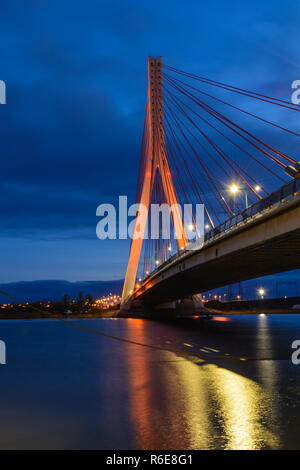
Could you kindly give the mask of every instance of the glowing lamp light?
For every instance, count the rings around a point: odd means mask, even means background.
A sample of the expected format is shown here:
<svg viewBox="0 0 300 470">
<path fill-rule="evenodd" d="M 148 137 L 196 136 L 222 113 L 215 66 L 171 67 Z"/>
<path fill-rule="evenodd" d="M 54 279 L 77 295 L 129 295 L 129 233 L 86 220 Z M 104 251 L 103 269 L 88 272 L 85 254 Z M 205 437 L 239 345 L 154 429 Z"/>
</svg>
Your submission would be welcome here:
<svg viewBox="0 0 300 470">
<path fill-rule="evenodd" d="M 256 190 L 254 191 L 258 191 L 257 192 L 261 190 L 262 189 L 261 186 L 257 185 L 256 185 L 254 189 Z"/>
<path fill-rule="evenodd" d="M 189 224 L 188 227 L 188 228 L 190 231 L 194 230 L 194 225 L 193 224 Z"/>
<path fill-rule="evenodd" d="M 170 245 L 168 248 L 168 251 L 171 251 L 172 249 L 172 247 Z"/>
<path fill-rule="evenodd" d="M 209 229 L 210 227 L 209 223 L 208 225 L 207 223 L 205 226 L 205 229 Z"/>
<path fill-rule="evenodd" d="M 232 194 L 234 194 L 238 193 L 239 189 L 239 188 L 236 184 L 232 184 L 229 189 Z"/>
<path fill-rule="evenodd" d="M 264 297 L 265 293 L 265 289 L 261 288 L 258 290 L 258 292 L 262 299 Z"/>
<path fill-rule="evenodd" d="M 157 266 L 159 264 L 159 260 L 156 260 L 155 263 Z"/>
</svg>

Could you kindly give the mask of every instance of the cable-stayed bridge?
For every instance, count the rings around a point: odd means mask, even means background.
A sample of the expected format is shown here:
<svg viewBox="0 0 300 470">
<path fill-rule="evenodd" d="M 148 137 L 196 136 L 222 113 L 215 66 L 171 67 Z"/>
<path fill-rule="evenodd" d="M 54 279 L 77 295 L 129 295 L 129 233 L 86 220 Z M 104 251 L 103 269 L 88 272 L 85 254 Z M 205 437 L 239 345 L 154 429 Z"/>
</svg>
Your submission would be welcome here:
<svg viewBox="0 0 300 470">
<path fill-rule="evenodd" d="M 122 308 L 130 306 L 135 301 L 147 305 L 161 305 L 231 283 L 300 267 L 300 211 L 299 116 L 300 107 L 284 100 L 212 80 L 163 65 L 161 58 L 148 58 L 148 89 L 136 197 L 136 202 L 149 209 L 152 204 L 167 204 L 171 208 L 172 232 L 169 239 L 163 236 L 161 226 L 157 238 L 145 237 L 145 232 L 152 221 L 150 212 L 135 225 L 122 297 Z M 199 227 L 192 211 L 189 225 L 184 224 L 179 206 L 203 204 L 204 216 L 203 226 Z M 195 236 L 195 242 L 189 242 L 189 231 Z"/>
</svg>

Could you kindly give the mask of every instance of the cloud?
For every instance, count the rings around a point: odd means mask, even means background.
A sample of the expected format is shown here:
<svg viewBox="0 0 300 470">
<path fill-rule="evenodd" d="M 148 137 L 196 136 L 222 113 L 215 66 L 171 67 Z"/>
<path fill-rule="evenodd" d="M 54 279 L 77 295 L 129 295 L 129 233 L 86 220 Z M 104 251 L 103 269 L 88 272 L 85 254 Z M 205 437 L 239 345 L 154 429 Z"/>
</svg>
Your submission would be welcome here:
<svg viewBox="0 0 300 470">
<path fill-rule="evenodd" d="M 150 4 L 144 0 L 71 2 L 54 0 L 50 2 L 3 0 L 1 4 L 1 78 L 7 83 L 7 105 L 0 107 L 1 176 L 0 181 L 0 232 L 2 237 L 49 240 L 92 238 L 96 224 L 95 209 L 102 202 L 111 202 L 120 194 L 127 194 L 133 200 L 135 193 L 147 83 L 147 55 L 162 55 L 165 62 L 188 71 L 202 74 L 211 78 L 261 91 L 277 94 L 287 99 L 291 81 L 298 78 L 299 62 L 299 4 L 290 1 L 288 7 L 278 0 L 271 3 L 254 1 L 244 5 L 235 1 L 207 3 L 192 1 L 187 4 L 178 0 L 162 2 L 155 0 Z M 126 250 L 119 245 L 113 258 L 117 262 L 120 250 Z M 113 260 L 106 260 L 103 269 Z"/>
</svg>

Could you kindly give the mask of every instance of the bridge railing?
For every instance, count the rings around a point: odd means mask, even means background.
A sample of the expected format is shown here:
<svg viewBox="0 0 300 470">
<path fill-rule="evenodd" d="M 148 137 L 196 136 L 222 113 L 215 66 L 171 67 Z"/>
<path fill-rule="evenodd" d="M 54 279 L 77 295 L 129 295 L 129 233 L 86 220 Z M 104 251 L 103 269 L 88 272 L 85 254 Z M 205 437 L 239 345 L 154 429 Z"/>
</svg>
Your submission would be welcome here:
<svg viewBox="0 0 300 470">
<path fill-rule="evenodd" d="M 266 197 L 260 200 L 238 214 L 228 219 L 215 228 L 211 230 L 204 235 L 204 243 L 211 241 L 220 235 L 248 220 L 254 218 L 283 200 L 285 200 L 296 193 L 300 191 L 300 178 L 297 178 L 283 186 Z M 166 266 L 172 263 L 179 258 L 183 257 L 189 250 L 183 250 L 176 253 L 169 258 L 150 273 L 144 280 L 144 281 L 152 276 Z"/>
<path fill-rule="evenodd" d="M 209 240 L 242 222 L 259 214 L 265 210 L 271 207 L 290 196 L 299 191 L 300 191 L 300 178 L 297 178 L 272 193 L 263 199 L 255 203 L 251 206 L 238 214 L 228 219 L 215 228 L 211 230 L 204 235 L 204 240 L 205 242 Z"/>
</svg>

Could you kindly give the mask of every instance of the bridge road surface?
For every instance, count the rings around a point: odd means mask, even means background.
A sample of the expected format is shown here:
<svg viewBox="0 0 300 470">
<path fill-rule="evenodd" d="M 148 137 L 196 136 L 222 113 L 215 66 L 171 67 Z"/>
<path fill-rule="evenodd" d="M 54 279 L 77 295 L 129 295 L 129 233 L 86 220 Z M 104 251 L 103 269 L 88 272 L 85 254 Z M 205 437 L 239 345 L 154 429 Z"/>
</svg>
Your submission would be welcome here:
<svg viewBox="0 0 300 470">
<path fill-rule="evenodd" d="M 0 366 L 0 449 L 300 449 L 300 421 L 300 366 L 293 365 L 291 343 L 300 337 L 300 316 L 296 314 L 279 315 L 247 315 L 216 317 L 210 320 L 189 319 L 166 323 L 140 319 L 94 319 L 76 321 L 81 325 L 97 331 L 146 344 L 163 347 L 158 349 L 122 342 L 64 324 L 57 320 L 1 320 L 0 325 L 0 338 L 6 342 L 8 364 Z"/>
</svg>

